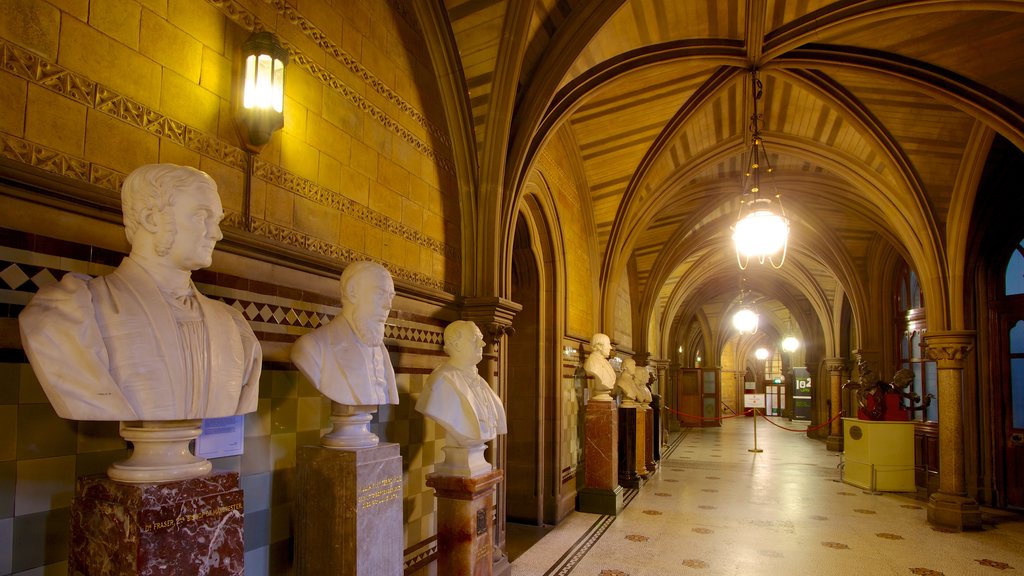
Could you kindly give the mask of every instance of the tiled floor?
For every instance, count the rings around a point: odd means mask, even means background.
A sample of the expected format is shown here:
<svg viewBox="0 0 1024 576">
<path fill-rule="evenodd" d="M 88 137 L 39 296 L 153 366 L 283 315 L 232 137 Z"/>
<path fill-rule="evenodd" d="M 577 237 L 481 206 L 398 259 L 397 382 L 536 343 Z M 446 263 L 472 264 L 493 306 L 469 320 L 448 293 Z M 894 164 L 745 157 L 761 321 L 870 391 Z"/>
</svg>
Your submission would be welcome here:
<svg viewBox="0 0 1024 576">
<path fill-rule="evenodd" d="M 808 439 L 804 433 L 786 431 L 758 421 L 758 455 L 749 451 L 753 446 L 753 419 L 725 420 L 723 427 L 684 430 L 665 451 L 661 468 L 638 490 L 626 491 L 626 508 L 616 517 L 575 512 L 511 564 L 513 576 L 583 575 L 604 576 L 726 575 L 940 575 L 951 576 L 1024 574 L 1024 516 L 984 509 L 984 530 L 955 534 L 934 529 L 927 523 L 923 495 L 869 492 L 840 482 L 840 455 L 828 452 L 822 442 Z M 796 429 L 801 425 L 773 417 L 777 424 Z"/>
</svg>

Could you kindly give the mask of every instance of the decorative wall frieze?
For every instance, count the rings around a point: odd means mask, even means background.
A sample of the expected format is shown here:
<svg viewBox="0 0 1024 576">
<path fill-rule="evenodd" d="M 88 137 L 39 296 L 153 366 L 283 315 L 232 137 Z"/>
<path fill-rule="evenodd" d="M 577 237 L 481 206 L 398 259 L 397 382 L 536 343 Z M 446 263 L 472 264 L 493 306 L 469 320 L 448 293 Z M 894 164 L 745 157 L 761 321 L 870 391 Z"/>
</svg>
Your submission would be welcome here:
<svg viewBox="0 0 1024 576">
<path fill-rule="evenodd" d="M 298 66 L 352 103 L 383 126 L 394 133 L 438 165 L 443 170 L 452 176 L 455 172 L 454 163 L 445 154 L 440 154 L 428 143 L 413 133 L 323 66 L 317 63 L 317 59 L 302 52 L 284 38 L 280 38 L 282 46 L 289 51 L 290 66 Z M 328 54 L 334 58 L 359 77 L 370 87 L 423 127 L 450 152 L 451 140 L 445 132 L 428 121 L 426 117 L 346 52 L 329 39 L 326 34 L 306 19 L 293 7 L 282 0 L 268 0 L 285 20 L 294 25 Z M 206 0 L 221 11 L 229 18 L 244 28 L 251 31 L 268 29 L 266 25 L 236 0 Z"/>
<path fill-rule="evenodd" d="M 40 145 L 0 131 L 0 157 L 8 159 L 67 178 L 96 185 L 108 190 L 119 192 L 125 175 L 69 154 Z"/>
<path fill-rule="evenodd" d="M 0 65 L 4 70 L 119 119 L 131 125 L 170 140 L 191 150 L 240 170 L 245 169 L 245 153 L 241 149 L 165 115 L 88 78 L 47 61 L 0 37 Z"/>
<path fill-rule="evenodd" d="M 461 257 L 457 248 L 439 240 L 432 238 L 419 231 L 355 201 L 338 192 L 319 185 L 314 182 L 296 175 L 278 166 L 268 163 L 257 157 L 254 166 L 255 177 L 317 203 L 337 210 L 358 220 L 401 237 L 420 246 L 425 247 L 450 260 L 458 261 Z"/>
<path fill-rule="evenodd" d="M 365 254 L 262 219 L 250 217 L 249 228 L 253 234 L 294 247 L 299 248 L 346 263 L 361 260 L 368 260 L 376 262 L 387 268 L 393 277 L 444 292 L 455 293 L 454 286 L 442 280 L 432 278 L 428 275 L 396 266 L 391 263 L 372 258 Z M 244 228 L 242 215 L 236 212 L 228 212 L 222 222 L 235 228 Z"/>
</svg>

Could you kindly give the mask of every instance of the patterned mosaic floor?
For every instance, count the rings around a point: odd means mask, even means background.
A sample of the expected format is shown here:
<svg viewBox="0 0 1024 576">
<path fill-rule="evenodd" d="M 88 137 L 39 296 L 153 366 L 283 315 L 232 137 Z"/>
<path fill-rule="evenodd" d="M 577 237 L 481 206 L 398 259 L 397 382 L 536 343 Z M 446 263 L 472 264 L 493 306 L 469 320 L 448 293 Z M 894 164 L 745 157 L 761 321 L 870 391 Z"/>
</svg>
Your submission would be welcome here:
<svg viewBox="0 0 1024 576">
<path fill-rule="evenodd" d="M 743 418 L 725 421 L 723 427 L 688 430 L 673 438 L 660 468 L 642 488 L 625 493 L 626 508 L 616 517 L 575 513 L 512 563 L 513 576 L 622 576 L 787 574 L 792 575 L 903 575 L 952 576 L 1024 574 L 1024 516 L 985 509 L 983 531 L 953 534 L 934 529 L 926 522 L 925 503 L 918 494 L 872 493 L 840 482 L 839 454 L 827 452 L 823 443 L 808 439 L 804 433 L 785 431 L 758 421 L 758 446 L 764 452 L 753 454 L 753 420 Z M 778 418 L 771 420 L 790 429 L 801 425 Z"/>
</svg>

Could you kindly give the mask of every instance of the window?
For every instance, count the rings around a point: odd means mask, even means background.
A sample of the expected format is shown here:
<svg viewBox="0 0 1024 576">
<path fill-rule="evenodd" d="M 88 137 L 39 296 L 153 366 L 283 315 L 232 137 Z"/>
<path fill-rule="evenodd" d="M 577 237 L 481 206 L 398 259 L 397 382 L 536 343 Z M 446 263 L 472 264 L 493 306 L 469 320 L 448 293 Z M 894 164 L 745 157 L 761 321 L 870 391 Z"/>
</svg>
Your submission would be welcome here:
<svg viewBox="0 0 1024 576">
<path fill-rule="evenodd" d="M 1024 429 L 1024 321 L 1019 320 L 1009 328 L 1009 335 L 1010 391 L 1012 411 L 1012 428 L 1017 429 Z M 1024 294 L 1024 239 L 1017 246 L 1011 255 L 1006 269 L 1005 280 L 1005 296 L 1011 296 Z"/>
<path fill-rule="evenodd" d="M 925 357 L 923 349 L 923 338 L 927 331 L 927 325 L 923 294 L 915 272 L 905 267 L 899 275 L 896 304 L 896 317 L 899 346 L 899 367 L 912 369 L 915 378 L 911 389 L 923 399 L 928 393 L 935 396 L 927 410 L 913 412 L 912 419 L 922 421 L 938 421 L 937 365 Z"/>
<path fill-rule="evenodd" d="M 1005 295 L 1009 296 L 1012 295 L 1024 294 L 1024 238 L 1012 253 L 1006 269 L 1005 284 Z"/>
</svg>

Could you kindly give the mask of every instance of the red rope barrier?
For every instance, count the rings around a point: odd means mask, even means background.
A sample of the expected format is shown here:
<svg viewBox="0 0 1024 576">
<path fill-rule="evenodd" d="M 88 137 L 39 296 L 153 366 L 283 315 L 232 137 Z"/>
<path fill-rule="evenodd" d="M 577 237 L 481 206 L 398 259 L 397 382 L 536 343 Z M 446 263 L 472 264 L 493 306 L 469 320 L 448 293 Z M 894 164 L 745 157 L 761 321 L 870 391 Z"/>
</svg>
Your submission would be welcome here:
<svg viewBox="0 0 1024 576">
<path fill-rule="evenodd" d="M 843 414 L 837 414 L 829 420 L 819 425 L 802 429 L 793 429 L 784 427 L 768 419 L 765 414 L 759 414 L 765 421 L 774 426 L 783 430 L 794 432 L 801 432 L 816 431 L 829 425 L 841 416 Z"/>
<path fill-rule="evenodd" d="M 802 429 L 797 429 L 787 428 L 776 423 L 768 419 L 766 414 L 762 413 L 755 413 L 759 416 L 772 425 L 783 430 L 794 432 L 801 432 L 816 431 L 829 425 L 843 415 L 841 413 L 837 414 L 827 421 L 819 425 Z M 739 417 L 742 413 L 734 413 L 733 415 L 709 418 L 701 416 L 689 414 L 675 410 L 667 406 L 663 406 L 664 409 L 675 414 L 688 418 L 703 421 L 717 421 Z"/>
<path fill-rule="evenodd" d="M 675 414 L 689 418 L 704 421 L 715 421 L 739 417 L 742 414 L 735 413 L 732 415 L 717 417 L 713 417 L 709 418 L 696 415 L 693 415 L 678 411 L 675 410 L 664 405 L 663 408 Z"/>
</svg>

